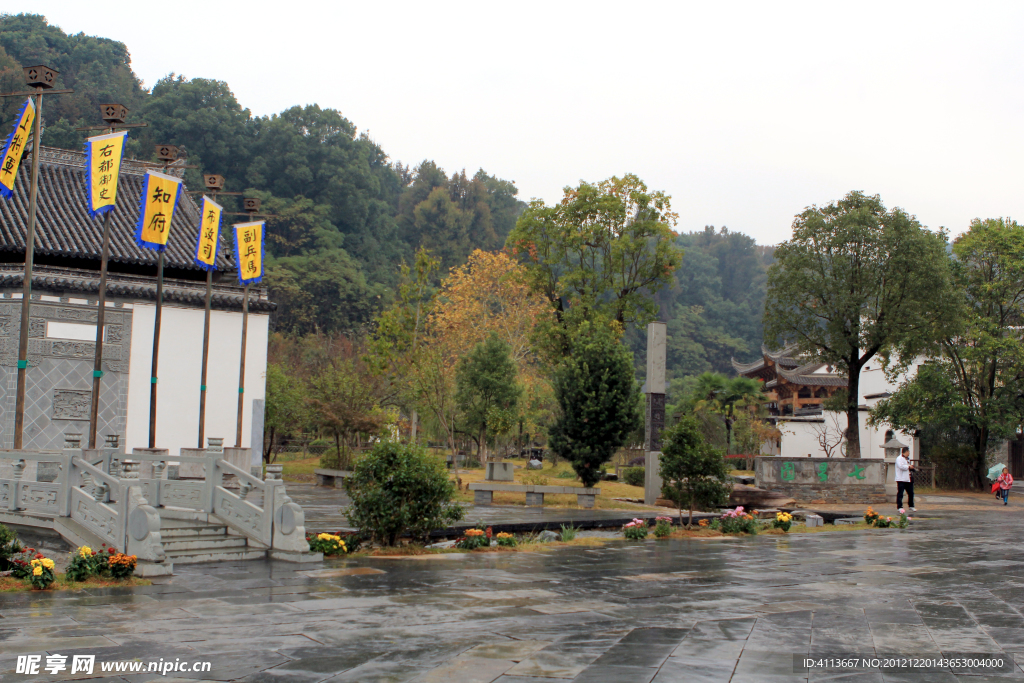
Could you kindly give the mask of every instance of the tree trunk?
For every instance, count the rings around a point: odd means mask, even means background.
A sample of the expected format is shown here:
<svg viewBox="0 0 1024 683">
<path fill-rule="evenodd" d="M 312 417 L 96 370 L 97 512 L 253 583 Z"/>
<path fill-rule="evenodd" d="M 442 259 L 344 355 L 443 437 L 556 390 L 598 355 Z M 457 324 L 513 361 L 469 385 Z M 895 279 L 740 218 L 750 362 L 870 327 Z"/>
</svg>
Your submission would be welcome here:
<svg viewBox="0 0 1024 683">
<path fill-rule="evenodd" d="M 851 458 L 862 458 L 861 453 L 859 435 L 859 380 L 860 366 L 853 362 L 849 364 L 849 373 L 847 393 L 847 420 L 848 424 L 846 431 L 847 450 L 846 457 Z"/>
<path fill-rule="evenodd" d="M 271 456 L 273 452 L 274 439 L 276 431 L 274 427 L 269 427 L 269 440 L 268 437 L 267 430 L 265 430 L 265 443 L 267 444 L 263 454 L 263 459 L 267 464 L 271 464 Z"/>
<path fill-rule="evenodd" d="M 418 414 L 416 410 L 413 410 L 411 415 L 410 436 L 410 441 L 413 445 L 416 443 L 417 436 L 417 432 Z"/>
<path fill-rule="evenodd" d="M 981 427 L 976 438 L 976 466 L 975 470 L 976 483 L 980 491 L 985 491 L 985 480 L 987 473 L 986 466 L 987 453 L 988 427 Z"/>
<path fill-rule="evenodd" d="M 488 451 L 486 437 L 486 427 L 482 427 L 480 430 L 478 445 L 478 449 L 480 456 L 481 465 L 485 467 L 488 459 Z"/>
</svg>

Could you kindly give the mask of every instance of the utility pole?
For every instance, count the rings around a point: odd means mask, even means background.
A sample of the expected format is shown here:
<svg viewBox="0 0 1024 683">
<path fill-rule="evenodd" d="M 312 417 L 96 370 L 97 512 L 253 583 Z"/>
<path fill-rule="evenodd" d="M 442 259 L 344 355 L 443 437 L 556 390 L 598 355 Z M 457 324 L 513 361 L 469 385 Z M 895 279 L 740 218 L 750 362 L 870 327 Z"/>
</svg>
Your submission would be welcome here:
<svg viewBox="0 0 1024 683">
<path fill-rule="evenodd" d="M 44 92 L 55 95 L 74 93 L 72 89 L 53 90 L 59 72 L 46 66 L 40 65 L 23 68 L 26 83 L 32 90 L 0 94 L 0 97 L 34 95 L 34 118 L 32 162 L 30 181 L 28 219 L 25 242 L 25 265 L 22 298 L 15 417 L 13 449 L 22 449 L 28 360 L 27 359 L 29 324 L 30 318 L 31 282 L 33 265 L 37 207 L 39 164 L 41 153 L 41 118 Z"/>
<path fill-rule="evenodd" d="M 101 388 L 103 349 L 105 330 L 106 286 L 108 266 L 111 219 L 116 201 L 119 174 L 123 145 L 122 141 L 118 159 L 111 169 L 115 172 L 112 185 L 114 189 L 113 201 L 105 207 L 103 225 L 95 350 L 94 357 L 93 386 L 91 401 L 88 447 L 94 450 L 97 446 L 98 412 Z M 107 125 L 100 127 L 77 128 L 81 131 L 92 130 L 104 130 L 113 135 L 117 130 L 140 127 L 146 127 L 145 123 L 128 124 L 124 123 L 129 110 L 123 105 L 114 103 L 100 105 L 100 115 Z M 90 213 L 94 215 L 98 212 L 92 203 L 98 200 L 92 196 L 94 190 L 90 183 Z M 88 173 L 92 173 L 91 166 Z"/>
</svg>

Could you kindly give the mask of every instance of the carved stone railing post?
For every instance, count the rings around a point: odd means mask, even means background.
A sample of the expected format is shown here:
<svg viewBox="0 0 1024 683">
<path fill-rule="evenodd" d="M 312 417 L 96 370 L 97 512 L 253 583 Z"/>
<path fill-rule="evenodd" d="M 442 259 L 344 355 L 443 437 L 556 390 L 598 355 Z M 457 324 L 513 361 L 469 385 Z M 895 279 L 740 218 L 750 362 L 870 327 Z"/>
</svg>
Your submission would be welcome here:
<svg viewBox="0 0 1024 683">
<path fill-rule="evenodd" d="M 92 494 L 94 499 L 98 502 L 105 503 L 110 502 L 109 492 L 110 494 L 110 488 L 106 483 L 100 482 L 94 486 Z"/>
<path fill-rule="evenodd" d="M 247 481 L 241 481 L 239 488 L 239 497 L 243 500 L 245 500 L 252 489 L 252 484 Z"/>
<path fill-rule="evenodd" d="M 141 564 L 161 564 L 165 562 L 166 556 L 161 541 L 160 530 L 161 526 L 159 513 L 150 506 L 137 487 L 131 486 L 126 489 L 127 504 L 126 553 L 137 557 Z M 154 575 L 163 572 L 143 570 L 140 575 Z"/>
<path fill-rule="evenodd" d="M 274 486 L 273 513 L 273 528 L 271 550 L 270 554 L 272 558 L 297 562 L 305 562 L 322 561 L 323 557 L 322 553 L 314 553 L 310 551 L 308 542 L 305 537 L 304 512 L 287 494 L 283 485 Z"/>
<path fill-rule="evenodd" d="M 163 474 L 167 464 L 166 461 L 157 461 L 153 463 L 153 479 L 163 479 Z"/>
<path fill-rule="evenodd" d="M 14 461 L 12 465 L 12 478 L 17 481 L 22 479 L 26 466 L 26 461 L 23 459 L 19 459 Z"/>
</svg>

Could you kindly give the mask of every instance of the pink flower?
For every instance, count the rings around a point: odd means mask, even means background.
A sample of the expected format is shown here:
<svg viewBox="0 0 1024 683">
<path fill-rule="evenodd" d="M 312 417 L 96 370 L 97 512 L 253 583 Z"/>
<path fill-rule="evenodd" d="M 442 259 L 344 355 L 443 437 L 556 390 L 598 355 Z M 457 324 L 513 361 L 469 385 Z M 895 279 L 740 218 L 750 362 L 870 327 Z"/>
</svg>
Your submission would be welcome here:
<svg viewBox="0 0 1024 683">
<path fill-rule="evenodd" d="M 905 512 L 904 508 L 900 508 L 898 511 L 901 515 L 904 514 L 905 514 Z"/>
</svg>

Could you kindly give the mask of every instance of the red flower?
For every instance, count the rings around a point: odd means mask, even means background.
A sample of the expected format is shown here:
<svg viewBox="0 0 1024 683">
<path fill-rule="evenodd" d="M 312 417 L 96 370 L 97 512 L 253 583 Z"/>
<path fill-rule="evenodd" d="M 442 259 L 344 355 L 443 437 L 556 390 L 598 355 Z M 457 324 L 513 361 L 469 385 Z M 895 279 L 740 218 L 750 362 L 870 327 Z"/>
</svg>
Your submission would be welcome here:
<svg viewBox="0 0 1024 683">
<path fill-rule="evenodd" d="M 98 555 L 96 551 L 92 551 L 92 556 Z"/>
<path fill-rule="evenodd" d="M 486 527 L 486 535 L 489 539 L 492 537 L 493 531 L 491 526 Z"/>
<path fill-rule="evenodd" d="M 34 559 L 44 559 L 44 555 L 40 554 L 42 553 L 37 553 Z"/>
<path fill-rule="evenodd" d="M 108 552 L 109 554 L 113 554 L 116 552 L 114 548 L 108 548 Z"/>
</svg>

